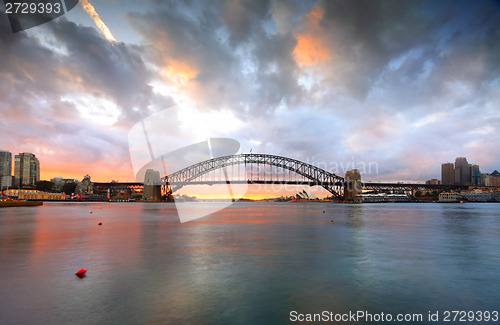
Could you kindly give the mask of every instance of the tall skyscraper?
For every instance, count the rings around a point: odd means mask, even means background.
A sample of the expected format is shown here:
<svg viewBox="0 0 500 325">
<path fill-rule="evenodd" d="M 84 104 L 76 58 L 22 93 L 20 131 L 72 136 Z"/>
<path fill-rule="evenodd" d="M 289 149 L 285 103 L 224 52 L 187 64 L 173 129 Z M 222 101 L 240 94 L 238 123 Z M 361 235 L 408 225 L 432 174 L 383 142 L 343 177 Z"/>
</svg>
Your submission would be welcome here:
<svg viewBox="0 0 500 325">
<path fill-rule="evenodd" d="M 454 185 L 455 181 L 455 173 L 454 164 L 452 163 L 446 163 L 442 164 L 442 176 L 441 180 L 443 185 Z"/>
<path fill-rule="evenodd" d="M 9 178 L 11 179 L 12 167 L 12 155 L 10 152 L 3 150 L 0 149 L 0 189 L 7 186 L 11 186 Z"/>
<path fill-rule="evenodd" d="M 465 157 L 457 157 L 455 161 L 455 184 L 458 185 L 467 185 L 471 183 L 471 171 L 470 166 Z"/>
<path fill-rule="evenodd" d="M 471 185 L 481 185 L 481 173 L 479 167 L 479 165 L 472 165 L 471 163 L 470 167 L 471 181 Z"/>
<path fill-rule="evenodd" d="M 22 188 L 29 188 L 34 186 L 40 179 L 40 165 L 39 161 L 34 154 L 30 153 L 21 153 L 15 156 L 15 186 Z"/>
</svg>

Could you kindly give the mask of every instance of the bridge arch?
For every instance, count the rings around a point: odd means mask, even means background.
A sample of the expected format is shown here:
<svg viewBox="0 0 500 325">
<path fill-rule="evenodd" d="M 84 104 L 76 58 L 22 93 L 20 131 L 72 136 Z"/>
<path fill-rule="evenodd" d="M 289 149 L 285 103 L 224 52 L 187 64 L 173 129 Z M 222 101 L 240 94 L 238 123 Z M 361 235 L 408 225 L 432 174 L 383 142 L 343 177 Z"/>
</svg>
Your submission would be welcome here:
<svg viewBox="0 0 500 325">
<path fill-rule="evenodd" d="M 231 155 L 218 157 L 197 163 L 175 172 L 169 175 L 164 176 L 163 181 L 170 186 L 170 193 L 173 193 L 198 177 L 212 171 L 234 165 L 260 164 L 279 167 L 293 172 L 310 180 L 312 185 L 317 185 L 321 186 L 338 198 L 343 195 L 344 182 L 343 178 L 318 167 L 303 162 L 295 159 L 280 156 L 264 154 L 240 154 L 238 155 Z"/>
</svg>

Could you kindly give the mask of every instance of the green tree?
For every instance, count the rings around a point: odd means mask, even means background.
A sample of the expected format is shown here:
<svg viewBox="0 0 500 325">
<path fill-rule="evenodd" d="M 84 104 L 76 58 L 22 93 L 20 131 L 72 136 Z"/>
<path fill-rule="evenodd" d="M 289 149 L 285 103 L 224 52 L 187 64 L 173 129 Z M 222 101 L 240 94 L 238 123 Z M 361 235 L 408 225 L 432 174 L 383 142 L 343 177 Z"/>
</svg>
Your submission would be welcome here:
<svg viewBox="0 0 500 325">
<path fill-rule="evenodd" d="M 77 184 L 73 182 L 71 182 L 64 184 L 62 187 L 62 192 L 66 193 L 68 195 L 72 195 L 70 194 L 75 193 L 75 191 Z"/>
<path fill-rule="evenodd" d="M 422 191 L 416 191 L 415 193 L 415 197 L 420 198 L 422 195 Z"/>
<path fill-rule="evenodd" d="M 49 181 L 41 180 L 43 181 L 38 181 L 35 185 L 35 189 L 38 190 L 45 192 L 49 192 L 53 190 L 55 185 L 53 182 Z"/>
</svg>

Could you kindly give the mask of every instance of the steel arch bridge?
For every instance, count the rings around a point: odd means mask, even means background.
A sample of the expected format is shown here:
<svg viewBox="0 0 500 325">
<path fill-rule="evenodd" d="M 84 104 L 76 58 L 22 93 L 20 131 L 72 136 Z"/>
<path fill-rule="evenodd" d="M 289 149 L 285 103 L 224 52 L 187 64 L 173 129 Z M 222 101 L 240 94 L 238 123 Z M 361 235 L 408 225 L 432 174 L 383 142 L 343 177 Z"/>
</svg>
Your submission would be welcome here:
<svg viewBox="0 0 500 325">
<path fill-rule="evenodd" d="M 197 178 L 215 170 L 222 169 L 226 177 L 225 183 L 229 184 L 237 182 L 231 182 L 227 177 L 226 167 L 236 165 L 247 165 L 254 164 L 274 166 L 291 171 L 310 180 L 309 182 L 296 182 L 292 184 L 306 184 L 312 186 L 317 185 L 321 186 L 338 198 L 342 196 L 345 183 L 343 178 L 336 175 L 325 170 L 298 160 L 280 156 L 264 154 L 238 154 L 219 157 L 200 162 L 163 177 L 161 182 L 167 186 L 166 193 L 170 195 L 184 186 L 192 184 L 214 183 L 216 182 L 192 182 Z M 256 181 L 249 179 L 244 182 L 254 184 L 277 183 L 286 184 L 286 181 Z"/>
</svg>

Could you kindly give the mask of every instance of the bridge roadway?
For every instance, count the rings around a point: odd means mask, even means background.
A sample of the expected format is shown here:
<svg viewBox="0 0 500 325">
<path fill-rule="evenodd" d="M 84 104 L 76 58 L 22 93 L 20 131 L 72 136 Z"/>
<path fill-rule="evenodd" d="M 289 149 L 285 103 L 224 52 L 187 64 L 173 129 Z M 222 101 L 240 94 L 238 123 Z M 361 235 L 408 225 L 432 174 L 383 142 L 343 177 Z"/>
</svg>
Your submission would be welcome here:
<svg viewBox="0 0 500 325">
<path fill-rule="evenodd" d="M 344 186 L 345 182 L 338 182 L 332 183 L 328 182 L 308 181 L 297 181 L 275 180 L 251 180 L 243 181 L 239 180 L 231 181 L 217 181 L 191 181 L 186 183 L 180 182 L 169 182 L 170 186 L 181 185 L 214 185 L 231 183 L 229 184 L 271 184 L 294 185 L 323 186 Z M 447 188 L 456 189 L 467 189 L 469 186 L 449 185 L 437 185 L 417 183 L 392 183 L 370 182 L 362 182 L 363 189 L 429 189 L 443 189 Z"/>
<path fill-rule="evenodd" d="M 170 182 L 168 184 L 172 186 L 183 185 L 214 185 L 231 183 L 229 184 L 266 184 L 297 185 L 320 186 L 326 185 L 327 186 L 343 186 L 344 182 L 336 182 L 302 181 L 270 180 L 230 180 L 226 181 L 211 180 L 207 181 Z M 375 190 L 388 189 L 443 189 L 447 188 L 454 189 L 467 189 L 469 186 L 445 185 L 437 185 L 417 183 L 400 183 L 364 182 L 362 184 L 364 189 L 371 189 Z M 142 188 L 144 184 L 139 182 L 125 182 L 127 183 L 113 182 L 108 183 L 102 182 L 93 183 L 95 188 L 104 189 L 110 188 L 117 189 L 130 188 L 137 189 Z M 160 184 L 165 186 L 165 183 Z"/>
</svg>

